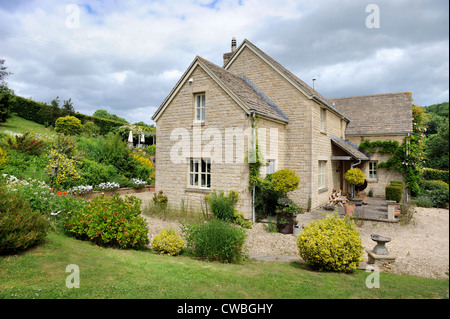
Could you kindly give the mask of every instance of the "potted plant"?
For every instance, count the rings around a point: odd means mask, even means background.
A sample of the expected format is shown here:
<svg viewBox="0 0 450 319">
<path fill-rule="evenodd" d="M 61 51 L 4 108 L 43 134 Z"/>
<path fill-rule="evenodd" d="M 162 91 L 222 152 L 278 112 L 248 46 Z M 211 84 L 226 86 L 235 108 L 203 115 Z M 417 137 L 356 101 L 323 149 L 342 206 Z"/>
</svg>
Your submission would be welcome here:
<svg viewBox="0 0 450 319">
<path fill-rule="evenodd" d="M 358 168 L 353 168 L 349 170 L 345 173 L 345 178 L 347 181 L 352 187 L 352 193 L 351 191 L 352 200 L 355 204 L 357 206 L 361 206 L 363 201 L 363 200 L 359 195 L 359 191 L 356 197 L 354 197 L 354 190 L 355 186 L 364 184 L 365 178 L 363 172 Z"/>
<path fill-rule="evenodd" d="M 288 234 L 292 234 L 294 229 L 294 225 L 296 224 L 296 217 L 298 213 L 301 213 L 301 208 L 297 206 L 294 202 L 287 198 L 282 198 L 278 200 L 278 205 L 275 212 L 277 216 L 277 228 L 280 233 Z"/>
</svg>

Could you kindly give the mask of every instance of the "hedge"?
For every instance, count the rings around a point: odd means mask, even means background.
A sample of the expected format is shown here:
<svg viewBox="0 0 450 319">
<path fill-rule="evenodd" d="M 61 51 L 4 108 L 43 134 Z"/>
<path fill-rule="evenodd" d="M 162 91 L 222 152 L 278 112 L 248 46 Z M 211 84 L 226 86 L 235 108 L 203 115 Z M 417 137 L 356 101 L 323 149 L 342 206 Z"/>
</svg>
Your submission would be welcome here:
<svg viewBox="0 0 450 319">
<path fill-rule="evenodd" d="M 99 134 L 100 133 L 101 135 L 105 135 L 110 132 L 116 132 L 119 127 L 125 125 L 124 123 L 113 120 L 103 118 L 95 116 L 91 116 L 83 114 L 77 112 L 77 113 L 73 114 L 73 117 L 74 116 L 81 120 L 82 124 L 84 124 L 89 121 L 92 121 L 100 130 Z"/>
<path fill-rule="evenodd" d="M 76 112 L 74 113 L 54 106 L 24 98 L 19 96 L 15 96 L 15 99 L 12 104 L 12 112 L 15 112 L 19 117 L 45 125 L 54 126 L 57 119 L 68 115 L 74 116 L 81 120 L 82 124 L 84 124 L 89 121 L 94 122 L 99 128 L 101 135 L 105 135 L 110 132 L 116 132 L 117 128 L 124 125 L 124 123 L 108 119 L 101 118 L 99 117 L 86 115 Z"/>
<path fill-rule="evenodd" d="M 449 171 L 443 170 L 434 169 L 430 168 L 425 168 L 424 172 L 423 170 L 422 178 L 426 180 L 440 180 L 448 184 L 449 184 Z"/>
<path fill-rule="evenodd" d="M 398 204 L 401 201 L 403 193 L 403 189 L 397 185 L 387 185 L 385 189 L 385 194 L 386 200 L 393 200 L 397 202 Z"/>
</svg>

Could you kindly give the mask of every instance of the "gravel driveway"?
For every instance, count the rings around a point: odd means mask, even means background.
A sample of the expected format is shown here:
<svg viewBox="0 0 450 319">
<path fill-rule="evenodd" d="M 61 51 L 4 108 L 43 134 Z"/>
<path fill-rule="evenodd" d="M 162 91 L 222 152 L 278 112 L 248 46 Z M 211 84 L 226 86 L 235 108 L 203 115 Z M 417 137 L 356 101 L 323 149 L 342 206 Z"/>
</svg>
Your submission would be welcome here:
<svg viewBox="0 0 450 319">
<path fill-rule="evenodd" d="M 417 207 L 412 223 L 403 226 L 399 223 L 390 223 L 371 221 L 364 221 L 359 230 L 363 245 L 366 249 L 372 249 L 376 243 L 370 239 L 370 234 L 378 234 L 392 238 L 391 242 L 387 243 L 386 246 L 391 254 L 398 257 L 389 272 L 401 274 L 407 274 L 431 278 L 449 278 L 449 209 L 425 208 Z M 262 223 L 258 223 L 247 231 L 248 236 L 246 243 L 250 257 L 265 260 L 299 260 L 295 236 L 267 232 Z M 159 233 L 162 228 L 170 226 L 181 232 L 178 221 L 165 221 L 160 219 L 144 216 L 149 224 L 149 238 Z M 300 224 L 309 222 L 311 219 L 308 213 L 299 216 Z M 146 194 L 135 194 L 145 200 Z M 365 259 L 367 262 L 367 256 L 365 252 Z"/>
</svg>

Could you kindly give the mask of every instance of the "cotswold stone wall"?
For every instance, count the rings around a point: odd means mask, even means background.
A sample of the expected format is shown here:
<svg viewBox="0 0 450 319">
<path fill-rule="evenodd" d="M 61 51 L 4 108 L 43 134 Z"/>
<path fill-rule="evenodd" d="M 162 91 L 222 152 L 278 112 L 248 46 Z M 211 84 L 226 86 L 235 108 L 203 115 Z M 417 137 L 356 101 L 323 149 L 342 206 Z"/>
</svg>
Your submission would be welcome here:
<svg viewBox="0 0 450 319">
<path fill-rule="evenodd" d="M 235 128 L 237 133 L 236 139 L 243 136 L 238 132 L 243 132 L 251 126 L 250 120 L 245 113 L 200 67 L 196 67 L 191 76 L 193 82 L 184 84 L 158 119 L 156 124 L 156 180 L 155 187 L 157 192 L 161 190 L 168 196 L 170 205 L 179 206 L 183 200 L 185 206 L 200 210 L 201 204 L 209 191 L 201 189 L 194 189 L 189 186 L 189 158 L 202 158 L 202 152 L 211 141 L 210 133 L 220 133 L 223 142 L 221 146 L 225 145 L 225 128 Z M 211 190 L 237 190 L 240 194 L 240 199 L 236 208 L 245 213 L 246 219 L 251 211 L 251 197 L 248 190 L 248 165 L 242 157 L 237 158 L 235 153 L 233 163 L 225 163 L 226 149 L 217 149 L 209 147 L 210 152 L 203 152 L 203 157 L 217 157 L 217 161 L 212 160 L 211 167 Z M 204 124 L 195 124 L 195 97 L 196 93 L 204 93 L 206 98 L 205 119 Z M 177 136 L 176 132 L 187 133 L 190 147 L 186 150 L 181 147 L 182 134 Z"/>
<path fill-rule="evenodd" d="M 393 180 L 399 180 L 404 181 L 403 176 L 398 172 L 392 170 L 384 169 L 378 169 L 377 179 L 370 179 L 369 174 L 369 162 L 365 162 L 358 166 L 363 172 L 366 178 L 368 185 L 365 191 L 368 193 L 370 189 L 373 189 L 373 193 L 375 197 L 385 197 L 385 187 Z M 346 138 L 356 145 L 358 145 L 364 140 L 376 141 L 380 140 L 385 141 L 396 141 L 401 144 L 406 135 L 368 135 L 364 136 L 360 135 L 351 135 Z M 371 160 L 377 162 L 377 163 L 384 162 L 393 155 L 387 154 L 374 153 L 370 154 Z"/>
<path fill-rule="evenodd" d="M 245 48 L 226 69 L 236 74 L 243 74 L 251 81 L 289 117 L 289 124 L 286 125 L 284 143 L 284 158 L 278 165 L 278 169 L 289 167 L 295 171 L 301 179 L 299 189 L 289 194 L 290 198 L 300 205 L 306 208 L 308 204 L 308 199 L 311 198 L 312 209 L 326 203 L 334 183 L 336 183 L 332 168 L 334 164 L 331 161 L 331 147 L 330 134 L 339 137 L 344 137 L 345 125 L 342 125 L 340 118 L 330 111 L 326 111 L 326 123 L 324 132 L 320 131 L 320 105 L 316 102 L 309 99 L 250 49 Z M 327 190 L 318 190 L 318 160 L 323 159 L 327 160 L 326 173 Z"/>
</svg>

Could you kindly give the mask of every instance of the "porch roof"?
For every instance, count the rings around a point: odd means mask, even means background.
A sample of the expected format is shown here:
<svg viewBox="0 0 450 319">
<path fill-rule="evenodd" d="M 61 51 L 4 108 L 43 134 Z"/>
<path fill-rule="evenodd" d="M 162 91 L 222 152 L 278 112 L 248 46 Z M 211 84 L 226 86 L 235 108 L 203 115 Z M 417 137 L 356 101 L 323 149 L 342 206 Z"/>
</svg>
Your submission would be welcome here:
<svg viewBox="0 0 450 319">
<path fill-rule="evenodd" d="M 347 140 L 342 139 L 337 137 L 331 136 L 331 140 L 332 144 L 336 145 L 336 146 L 354 159 L 359 160 L 370 160 L 370 157 L 364 153 L 360 151 L 356 145 Z"/>
</svg>

